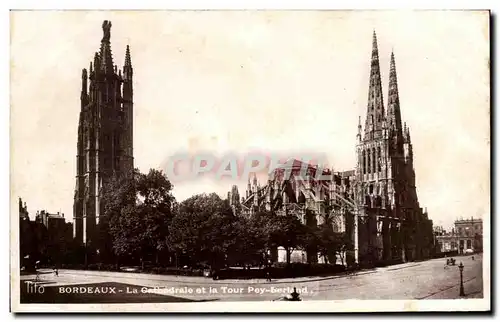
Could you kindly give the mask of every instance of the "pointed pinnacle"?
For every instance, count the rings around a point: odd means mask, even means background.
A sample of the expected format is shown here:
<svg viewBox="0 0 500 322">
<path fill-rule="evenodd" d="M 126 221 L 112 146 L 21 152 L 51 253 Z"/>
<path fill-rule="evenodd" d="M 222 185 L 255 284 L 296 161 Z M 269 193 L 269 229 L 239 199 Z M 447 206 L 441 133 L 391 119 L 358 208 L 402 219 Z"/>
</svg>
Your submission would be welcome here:
<svg viewBox="0 0 500 322">
<path fill-rule="evenodd" d="M 390 86 L 391 84 L 397 88 L 397 76 L 395 62 L 394 52 L 392 52 L 391 54 L 390 65 L 389 82 Z"/>
<path fill-rule="evenodd" d="M 395 62 L 394 51 L 391 52 L 390 64 L 390 68 L 391 72 L 393 70 L 395 70 Z"/>
<path fill-rule="evenodd" d="M 378 60 L 378 50 L 377 39 L 375 31 L 374 31 L 373 35 L 372 48 L 372 61 L 377 60 Z"/>
<path fill-rule="evenodd" d="M 125 62 L 125 66 L 131 66 L 131 65 L 130 48 L 128 44 L 126 48 Z"/>
</svg>

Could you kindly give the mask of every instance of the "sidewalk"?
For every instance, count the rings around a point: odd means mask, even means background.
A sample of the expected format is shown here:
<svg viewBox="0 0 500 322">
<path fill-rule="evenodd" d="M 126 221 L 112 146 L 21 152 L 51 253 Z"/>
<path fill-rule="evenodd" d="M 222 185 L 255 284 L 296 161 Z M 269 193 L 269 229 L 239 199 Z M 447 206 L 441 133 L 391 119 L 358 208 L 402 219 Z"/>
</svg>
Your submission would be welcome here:
<svg viewBox="0 0 500 322">
<path fill-rule="evenodd" d="M 220 285 L 231 284 L 245 284 L 266 285 L 270 283 L 276 284 L 297 283 L 303 283 L 358 276 L 375 273 L 377 269 L 359 271 L 352 275 L 339 274 L 327 276 L 315 276 L 291 278 L 273 279 L 269 283 L 265 278 L 257 279 L 232 279 L 214 280 L 211 278 L 196 276 L 186 276 L 166 275 L 143 273 L 111 272 L 107 271 L 88 271 L 63 269 L 59 271 L 59 285 L 68 275 L 75 276 L 88 276 L 104 278 L 117 278 L 141 280 L 153 281 L 172 282 L 188 284 L 216 284 Z M 26 275 L 21 277 L 21 280 L 31 279 L 36 275 Z M 44 274 L 43 269 L 39 273 Z"/>
<path fill-rule="evenodd" d="M 458 284 L 452 287 L 448 288 L 436 293 L 429 296 L 425 297 L 425 299 L 458 299 L 462 298 L 467 299 L 471 299 L 475 298 L 477 299 L 484 298 L 484 294 L 482 288 L 482 283 L 481 279 L 475 278 L 464 282 L 464 289 L 465 297 L 460 297 L 459 292 L 460 294 L 460 285 Z"/>
<path fill-rule="evenodd" d="M 117 272 L 105 271 L 79 270 L 63 269 L 58 271 L 61 277 L 69 275 L 78 276 L 87 276 L 107 278 L 117 278 L 153 281 L 172 282 L 187 284 L 216 284 L 220 285 L 239 284 L 246 284 L 265 285 L 270 283 L 277 284 L 315 282 L 319 281 L 343 278 L 348 278 L 381 272 L 388 272 L 422 265 L 422 262 L 410 262 L 388 266 L 361 270 L 352 275 L 347 275 L 344 273 L 333 274 L 328 276 L 314 276 L 290 278 L 283 278 L 277 279 L 273 278 L 271 282 L 267 282 L 265 278 L 241 279 L 230 279 L 214 280 L 210 278 L 198 276 L 187 276 L 167 275 L 133 272 Z M 20 280 L 27 279 L 35 275 L 23 275 Z M 53 272 L 50 269 L 39 270 L 42 275 L 44 271 Z M 59 278 L 60 284 L 64 278 Z M 434 260 L 424 261 L 427 262 Z"/>
</svg>

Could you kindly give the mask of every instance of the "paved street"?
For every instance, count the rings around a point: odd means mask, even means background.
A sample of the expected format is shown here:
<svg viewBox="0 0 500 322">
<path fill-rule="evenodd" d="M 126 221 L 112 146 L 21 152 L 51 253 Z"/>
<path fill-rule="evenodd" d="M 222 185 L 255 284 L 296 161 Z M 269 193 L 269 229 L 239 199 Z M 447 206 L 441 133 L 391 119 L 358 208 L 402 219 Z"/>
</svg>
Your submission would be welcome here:
<svg viewBox="0 0 500 322">
<path fill-rule="evenodd" d="M 214 281 L 210 278 L 198 277 L 171 276 L 147 274 L 91 271 L 60 270 L 57 277 L 48 270 L 42 270 L 40 276 L 42 284 L 47 291 L 45 297 L 58 295 L 61 302 L 70 297 L 77 301 L 84 297 L 86 302 L 101 301 L 120 303 L 134 301 L 138 302 L 205 301 L 277 300 L 287 295 L 296 287 L 303 300 L 388 299 L 450 299 L 459 298 L 459 290 L 460 276 L 458 266 L 461 260 L 464 265 L 464 287 L 467 298 L 483 298 L 482 255 L 475 255 L 474 262 L 470 256 L 457 257 L 457 266 L 450 266 L 445 270 L 445 259 L 436 259 L 423 262 L 408 263 L 358 272 L 355 276 L 316 277 L 274 280 L 267 282 L 261 279 L 249 280 L 228 280 Z M 21 276 L 22 281 L 34 280 L 34 275 Z M 108 294 L 112 284 L 115 294 Z"/>
</svg>

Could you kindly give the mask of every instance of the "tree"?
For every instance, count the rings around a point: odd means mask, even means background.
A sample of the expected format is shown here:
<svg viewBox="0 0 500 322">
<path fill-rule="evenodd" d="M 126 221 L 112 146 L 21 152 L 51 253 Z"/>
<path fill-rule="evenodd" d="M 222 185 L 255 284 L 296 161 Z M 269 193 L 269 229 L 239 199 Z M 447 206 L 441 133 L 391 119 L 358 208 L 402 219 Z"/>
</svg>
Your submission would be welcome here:
<svg viewBox="0 0 500 322">
<path fill-rule="evenodd" d="M 168 240 L 170 245 L 178 253 L 185 253 L 192 263 L 197 263 L 209 262 L 214 266 L 221 265 L 227 255 L 236 249 L 235 245 L 237 232 L 235 223 L 236 219 L 227 200 L 222 200 L 216 193 L 196 195 L 185 200 L 179 204 L 177 212 L 173 218 L 170 234 Z"/>
<path fill-rule="evenodd" d="M 130 253 L 126 249 L 122 241 L 118 240 L 120 229 L 120 215 L 127 214 L 131 211 L 128 207 L 134 207 L 138 202 L 136 185 L 140 175 L 139 169 L 135 169 L 129 173 L 112 176 L 108 182 L 104 184 L 104 189 L 101 189 L 100 193 L 102 196 L 101 202 L 103 210 L 99 218 L 98 229 L 98 236 L 99 238 L 97 247 L 99 250 L 101 259 L 106 262 L 113 262 L 117 257 Z"/>
<path fill-rule="evenodd" d="M 125 176 L 112 179 L 104 193 L 103 199 L 105 207 L 105 215 L 101 226 L 107 226 L 114 254 L 120 256 L 139 257 L 143 261 L 144 255 L 154 254 L 157 262 L 159 252 L 167 250 L 167 238 L 175 200 L 171 193 L 172 185 L 164 174 L 160 171 L 152 169 L 147 174 L 143 174 L 136 170 Z"/>
<path fill-rule="evenodd" d="M 346 232 L 341 232 L 335 231 L 334 226 L 339 226 L 344 218 L 346 222 L 350 222 L 351 215 L 346 204 L 339 204 L 336 200 L 328 199 L 325 205 L 325 211 L 322 218 L 322 222 L 315 230 L 315 234 L 318 251 L 326 263 L 336 263 L 336 254 L 339 254 L 342 264 L 344 264 L 344 252 L 351 250 L 352 246 L 349 236 L 351 233 L 349 225 L 346 223 Z"/>
<path fill-rule="evenodd" d="M 285 248 L 287 256 L 287 264 L 290 264 L 291 254 L 295 248 L 305 248 L 307 245 L 307 241 L 308 239 L 307 234 L 308 230 L 306 226 L 298 219 L 296 215 L 292 213 L 284 216 L 277 216 L 277 226 L 279 227 L 273 226 L 274 230 L 272 234 L 272 238 L 275 243 Z"/>
<path fill-rule="evenodd" d="M 279 228 L 279 222 L 277 216 L 271 212 L 262 211 L 256 213 L 250 218 L 242 216 L 237 218 L 235 231 L 238 232 L 236 236 L 236 245 L 237 247 L 235 253 L 242 259 L 241 261 L 245 263 L 249 262 L 253 263 L 258 262 L 262 263 L 262 261 L 267 262 L 268 250 L 274 247 L 278 247 L 273 237 Z"/>
<path fill-rule="evenodd" d="M 243 216 L 236 216 L 235 221 L 233 225 L 235 234 L 234 235 L 235 238 L 233 247 L 230 249 L 231 253 L 228 256 L 231 260 L 241 264 L 259 263 L 263 256 L 265 246 L 264 241 L 259 234 L 259 230 L 250 218 Z"/>
<path fill-rule="evenodd" d="M 341 257 L 343 263 L 343 255 L 342 255 L 346 248 L 346 241 L 345 234 L 343 233 L 334 232 L 331 225 L 324 223 L 319 225 L 316 231 L 318 251 L 325 261 L 325 263 L 335 263 L 337 252 Z"/>
</svg>

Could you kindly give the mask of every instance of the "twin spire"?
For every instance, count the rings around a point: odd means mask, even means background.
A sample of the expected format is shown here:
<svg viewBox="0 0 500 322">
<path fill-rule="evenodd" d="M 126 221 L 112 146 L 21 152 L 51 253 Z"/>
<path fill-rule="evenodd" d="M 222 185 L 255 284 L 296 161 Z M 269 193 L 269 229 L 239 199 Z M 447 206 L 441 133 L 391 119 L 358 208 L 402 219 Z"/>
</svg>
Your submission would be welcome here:
<svg viewBox="0 0 500 322">
<path fill-rule="evenodd" d="M 390 66 L 389 87 L 388 110 L 387 116 L 389 129 L 394 130 L 398 138 L 402 136 L 401 116 L 398 87 L 397 80 L 397 76 L 395 62 L 394 54 L 392 51 L 391 55 Z"/>
<path fill-rule="evenodd" d="M 391 54 L 388 103 L 386 115 L 384 108 L 380 69 L 378 48 L 376 32 L 374 30 L 373 34 L 370 77 L 367 110 L 367 114 L 365 123 L 364 134 L 365 139 L 374 139 L 382 136 L 384 128 L 387 126 L 390 133 L 395 133 L 402 136 L 401 117 L 399 102 L 395 61 L 393 51 Z"/>
</svg>

